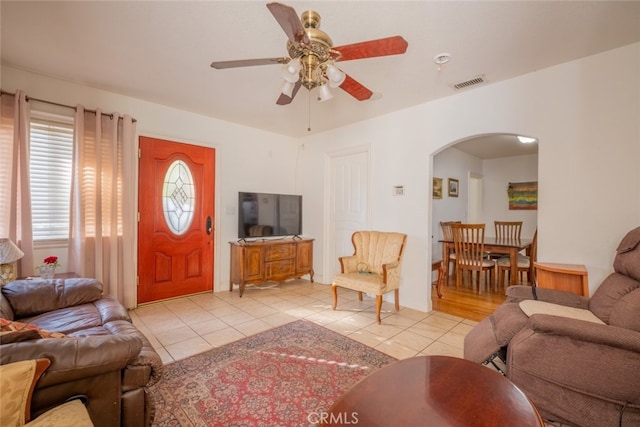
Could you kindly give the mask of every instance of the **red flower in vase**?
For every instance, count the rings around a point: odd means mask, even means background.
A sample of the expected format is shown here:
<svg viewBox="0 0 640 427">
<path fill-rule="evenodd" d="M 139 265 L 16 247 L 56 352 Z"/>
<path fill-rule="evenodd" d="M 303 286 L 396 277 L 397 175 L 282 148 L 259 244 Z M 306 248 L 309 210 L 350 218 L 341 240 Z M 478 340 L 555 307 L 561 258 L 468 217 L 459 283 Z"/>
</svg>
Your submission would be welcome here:
<svg viewBox="0 0 640 427">
<path fill-rule="evenodd" d="M 58 262 L 58 257 L 54 256 L 49 256 L 44 259 L 44 264 L 50 266 L 57 267 L 61 265 Z"/>
</svg>

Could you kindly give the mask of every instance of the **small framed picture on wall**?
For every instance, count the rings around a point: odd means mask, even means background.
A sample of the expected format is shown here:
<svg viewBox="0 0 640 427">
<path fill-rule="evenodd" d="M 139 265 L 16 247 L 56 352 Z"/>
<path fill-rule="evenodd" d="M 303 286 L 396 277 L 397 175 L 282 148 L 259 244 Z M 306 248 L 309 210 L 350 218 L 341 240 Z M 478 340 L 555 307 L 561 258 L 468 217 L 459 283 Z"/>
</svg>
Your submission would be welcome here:
<svg viewBox="0 0 640 427">
<path fill-rule="evenodd" d="M 443 179 L 434 177 L 433 179 L 432 190 L 432 195 L 433 199 L 442 199 L 443 191 Z"/>
<path fill-rule="evenodd" d="M 458 179 L 448 178 L 448 196 L 451 197 L 458 197 L 459 191 L 459 183 Z"/>
</svg>

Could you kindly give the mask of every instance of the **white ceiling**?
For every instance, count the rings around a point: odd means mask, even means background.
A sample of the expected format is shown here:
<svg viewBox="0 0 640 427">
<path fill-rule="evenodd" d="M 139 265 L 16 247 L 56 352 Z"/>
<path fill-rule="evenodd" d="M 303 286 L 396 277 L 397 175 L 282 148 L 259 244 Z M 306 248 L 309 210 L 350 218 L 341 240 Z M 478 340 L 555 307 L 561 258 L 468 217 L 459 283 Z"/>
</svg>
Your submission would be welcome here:
<svg viewBox="0 0 640 427">
<path fill-rule="evenodd" d="M 306 136 L 309 120 L 314 134 L 458 93 L 451 85 L 483 74 L 487 83 L 462 90 L 469 90 L 568 61 L 640 41 L 640 2 L 590 1 L 407 1 L 287 1 L 299 14 L 306 9 L 316 10 L 322 17 L 321 29 L 328 33 L 336 46 L 401 34 L 410 43 L 405 55 L 341 62 L 341 69 L 372 90 L 384 94 L 380 100 L 360 102 L 337 88 L 333 100 L 322 103 L 315 101 L 317 94 L 302 89 L 290 105 L 276 106 L 282 81 L 278 65 L 218 70 L 209 67 L 212 61 L 286 56 L 286 36 L 262 1 L 103 1 L 2 1 L 0 5 L 1 23 L 1 57 L 4 64 L 209 116 L 293 137 Z M 451 53 L 452 60 L 439 71 L 432 58 L 443 52 Z"/>
<path fill-rule="evenodd" d="M 455 148 L 483 160 L 515 156 L 534 154 L 538 152 L 538 146 L 537 141 L 533 143 L 523 144 L 518 140 L 517 135 L 505 134 L 490 134 L 471 137 L 454 145 Z"/>
</svg>

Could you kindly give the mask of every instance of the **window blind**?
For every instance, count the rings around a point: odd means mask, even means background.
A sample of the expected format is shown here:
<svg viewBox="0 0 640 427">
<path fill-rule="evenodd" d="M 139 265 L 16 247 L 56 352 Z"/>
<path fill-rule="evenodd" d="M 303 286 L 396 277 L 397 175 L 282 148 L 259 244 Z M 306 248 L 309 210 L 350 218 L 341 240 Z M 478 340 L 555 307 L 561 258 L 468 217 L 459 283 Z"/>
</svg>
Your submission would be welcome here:
<svg viewBox="0 0 640 427">
<path fill-rule="evenodd" d="M 70 199 L 72 171 L 73 133 L 73 117 L 47 115 L 39 115 L 32 111 L 30 126 L 30 169 L 33 234 L 33 240 L 69 239 L 70 210 Z"/>
</svg>

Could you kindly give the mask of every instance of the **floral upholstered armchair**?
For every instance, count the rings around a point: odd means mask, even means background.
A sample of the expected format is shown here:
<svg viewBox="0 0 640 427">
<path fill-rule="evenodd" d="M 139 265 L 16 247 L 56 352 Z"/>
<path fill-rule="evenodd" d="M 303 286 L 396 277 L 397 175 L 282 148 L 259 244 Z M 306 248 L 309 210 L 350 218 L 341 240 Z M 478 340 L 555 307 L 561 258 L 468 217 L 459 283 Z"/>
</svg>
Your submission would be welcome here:
<svg viewBox="0 0 640 427">
<path fill-rule="evenodd" d="M 406 234 L 394 232 L 366 231 L 357 231 L 352 236 L 352 241 L 355 251 L 353 255 L 340 257 L 341 273 L 336 275 L 332 284 L 333 304 L 333 310 L 337 308 L 337 286 L 358 291 L 361 302 L 363 292 L 376 295 L 376 307 L 377 323 L 381 323 L 382 296 L 390 291 L 395 291 L 395 309 L 399 311 L 399 294 L 401 263 L 406 238 Z"/>
</svg>

